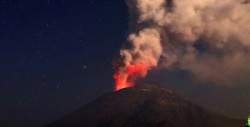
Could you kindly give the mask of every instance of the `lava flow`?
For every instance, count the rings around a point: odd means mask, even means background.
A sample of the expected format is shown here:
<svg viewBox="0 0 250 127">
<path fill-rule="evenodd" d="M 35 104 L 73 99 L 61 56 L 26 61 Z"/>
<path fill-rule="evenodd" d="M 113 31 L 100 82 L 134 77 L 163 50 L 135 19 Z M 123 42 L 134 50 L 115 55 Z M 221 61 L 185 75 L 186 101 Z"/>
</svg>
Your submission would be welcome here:
<svg viewBox="0 0 250 127">
<path fill-rule="evenodd" d="M 115 81 L 115 91 L 117 91 L 121 89 L 134 86 L 134 84 L 135 80 L 139 78 L 140 77 L 145 77 L 147 73 L 148 67 L 147 65 L 140 64 L 136 64 L 134 65 L 128 66 L 128 67 L 121 71 L 120 69 L 120 71 L 116 71 L 113 77 L 114 77 Z"/>
</svg>

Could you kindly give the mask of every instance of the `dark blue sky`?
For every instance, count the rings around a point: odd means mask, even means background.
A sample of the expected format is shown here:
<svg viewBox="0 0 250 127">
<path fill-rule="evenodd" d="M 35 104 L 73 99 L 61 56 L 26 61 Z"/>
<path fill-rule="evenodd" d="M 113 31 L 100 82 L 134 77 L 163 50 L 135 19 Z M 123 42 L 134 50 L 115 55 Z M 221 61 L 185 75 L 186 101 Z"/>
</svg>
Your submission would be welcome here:
<svg viewBox="0 0 250 127">
<path fill-rule="evenodd" d="M 127 10 L 123 1 L 111 0 L 108 1 L 84 0 L 0 0 L 0 56 L 1 60 L 0 67 L 0 99 L 1 103 L 0 108 L 0 126 L 15 126 L 32 127 L 46 123 L 59 117 L 83 105 L 97 97 L 113 89 L 112 68 L 112 59 L 119 49 L 126 36 L 127 24 Z"/>
<path fill-rule="evenodd" d="M 71 112 L 105 93 L 109 92 L 113 90 L 113 78 L 112 61 L 118 52 L 123 42 L 125 41 L 128 28 L 128 17 L 127 8 L 123 0 L 21 0 L 0 0 L 0 56 L 1 60 L 0 65 L 0 127 L 33 127 L 43 125 Z M 200 104 L 217 112 L 244 117 L 247 113 L 243 112 L 237 113 L 240 110 L 250 112 L 250 102 L 244 102 L 249 99 L 249 88 L 242 87 L 228 88 L 217 86 L 198 85 L 190 81 L 184 72 L 173 71 L 169 72 L 162 72 L 152 71 L 145 80 L 165 84 L 169 87 Z M 239 106 L 246 104 L 244 107 Z"/>
</svg>

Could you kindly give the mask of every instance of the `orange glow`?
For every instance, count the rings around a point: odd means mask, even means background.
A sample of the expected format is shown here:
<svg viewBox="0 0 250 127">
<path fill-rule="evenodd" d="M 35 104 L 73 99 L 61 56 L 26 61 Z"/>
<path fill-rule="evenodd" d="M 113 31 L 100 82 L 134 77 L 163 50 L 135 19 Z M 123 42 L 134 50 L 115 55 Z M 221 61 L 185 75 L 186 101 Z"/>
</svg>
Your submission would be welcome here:
<svg viewBox="0 0 250 127">
<path fill-rule="evenodd" d="M 147 65 L 139 64 L 134 64 L 136 65 L 132 65 L 128 67 L 124 70 L 121 71 L 123 72 L 116 71 L 113 77 L 114 77 L 115 81 L 115 91 L 117 91 L 121 89 L 129 87 L 133 87 L 134 85 L 134 81 L 140 77 L 142 77 L 146 76 L 148 68 L 148 66 Z"/>
</svg>

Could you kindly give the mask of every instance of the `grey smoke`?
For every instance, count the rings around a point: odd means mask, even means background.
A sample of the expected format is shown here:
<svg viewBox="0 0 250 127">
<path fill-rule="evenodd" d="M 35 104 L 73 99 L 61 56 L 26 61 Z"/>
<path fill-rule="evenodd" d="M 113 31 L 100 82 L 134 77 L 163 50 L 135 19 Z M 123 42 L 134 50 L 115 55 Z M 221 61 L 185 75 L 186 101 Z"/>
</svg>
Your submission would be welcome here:
<svg viewBox="0 0 250 127">
<path fill-rule="evenodd" d="M 240 1 L 234 0 L 224 0 L 220 1 L 216 0 L 126 0 L 129 9 L 130 19 L 130 34 L 127 41 L 127 45 L 121 49 L 120 55 L 123 64 L 119 67 L 121 74 L 129 66 L 142 63 L 148 65 L 146 72 L 151 69 L 157 67 L 161 69 L 180 69 L 189 72 L 196 81 L 225 85 L 245 84 L 250 82 L 250 14 L 250 4 L 248 4 L 249 0 Z"/>
</svg>

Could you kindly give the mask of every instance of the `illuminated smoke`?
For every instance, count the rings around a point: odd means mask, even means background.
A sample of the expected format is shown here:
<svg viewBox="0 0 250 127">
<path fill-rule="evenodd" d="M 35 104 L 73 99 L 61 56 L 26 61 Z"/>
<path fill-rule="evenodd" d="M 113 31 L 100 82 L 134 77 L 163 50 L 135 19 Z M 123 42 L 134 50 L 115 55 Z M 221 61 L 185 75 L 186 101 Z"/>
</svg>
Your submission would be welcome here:
<svg viewBox="0 0 250 127">
<path fill-rule="evenodd" d="M 250 15 L 249 17 L 250 7 L 249 0 L 244 0 L 240 1 L 234 0 L 224 0 L 220 1 L 216 0 L 127 0 L 127 4 L 129 9 L 130 19 L 130 29 L 131 33 L 128 38 L 127 43 L 121 50 L 119 59 L 115 63 L 115 76 L 116 81 L 120 80 L 124 85 L 120 85 L 123 87 L 116 87 L 116 90 L 130 86 L 133 86 L 133 83 L 137 78 L 144 77 L 150 69 L 157 66 L 162 69 L 177 68 L 190 73 L 198 81 L 218 84 L 231 85 L 249 83 L 250 81 L 250 53 Z M 130 68 L 137 67 L 139 66 L 140 69 L 130 72 Z M 119 82 L 117 82 L 116 86 L 119 86 Z"/>
<path fill-rule="evenodd" d="M 128 47 L 130 48 L 122 49 L 120 52 L 120 56 L 121 58 L 120 63 L 116 63 L 115 66 L 115 71 L 114 77 L 116 81 L 116 86 L 115 90 L 118 90 L 124 88 L 129 87 L 134 85 L 134 82 L 137 78 L 146 76 L 148 70 L 152 67 L 153 67 L 157 66 L 158 60 L 159 59 L 162 52 L 162 50 L 160 42 L 160 35 L 158 30 L 154 29 L 142 29 L 138 34 L 132 33 L 128 38 Z"/>
</svg>

